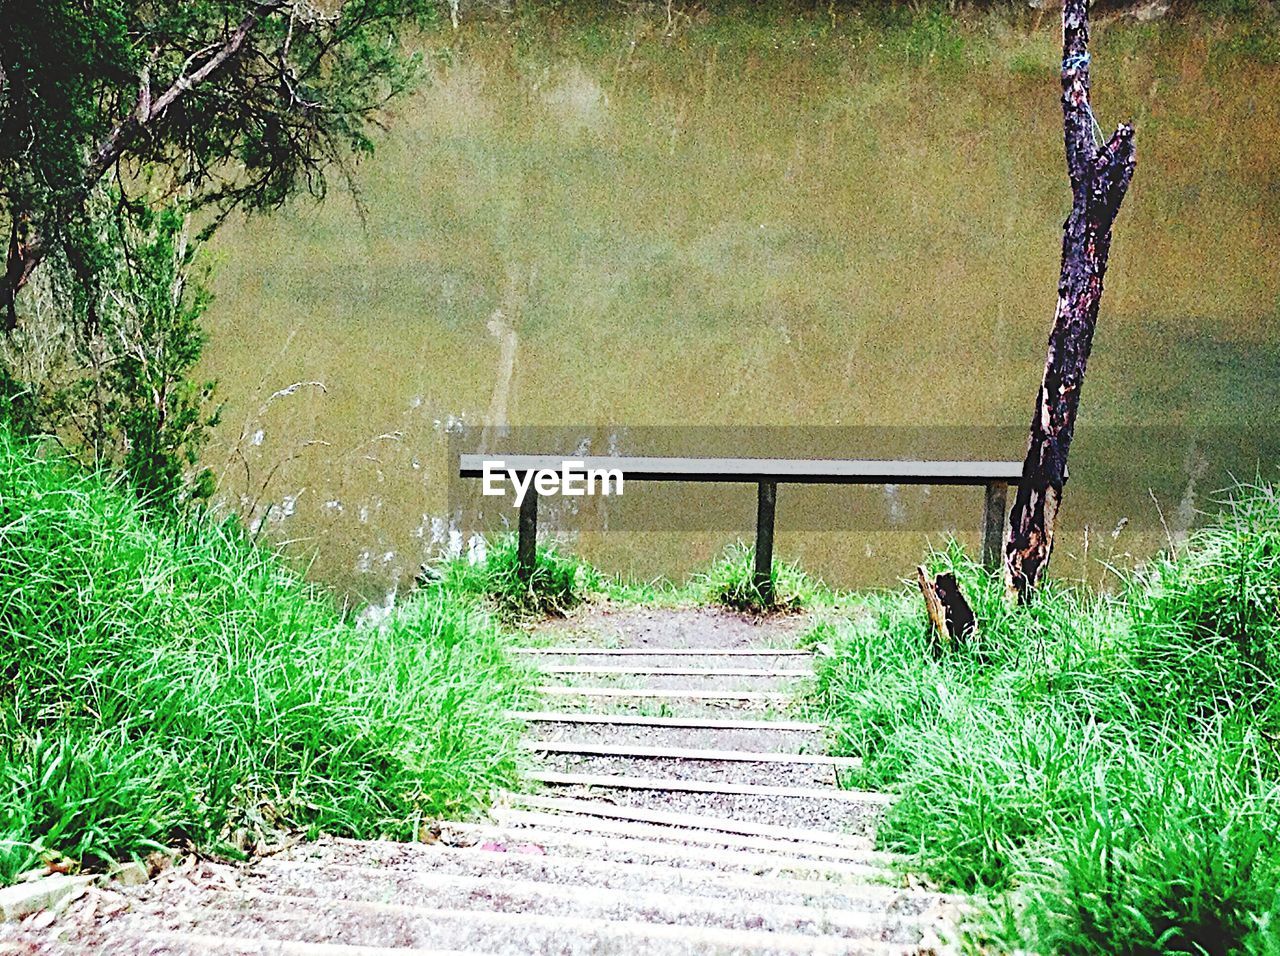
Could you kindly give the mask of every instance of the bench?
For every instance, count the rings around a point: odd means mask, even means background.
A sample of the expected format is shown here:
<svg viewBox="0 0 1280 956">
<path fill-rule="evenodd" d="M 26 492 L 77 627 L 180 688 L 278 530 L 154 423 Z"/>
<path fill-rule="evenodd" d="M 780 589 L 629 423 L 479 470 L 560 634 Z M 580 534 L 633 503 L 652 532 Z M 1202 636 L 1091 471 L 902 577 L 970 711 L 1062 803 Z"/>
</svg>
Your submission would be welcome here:
<svg viewBox="0 0 1280 956">
<path fill-rule="evenodd" d="M 778 484 L 851 484 L 874 485 L 915 484 L 982 486 L 985 490 L 982 530 L 982 560 L 989 568 L 999 565 L 1009 484 L 1019 481 L 1023 463 L 1010 461 L 926 461 L 799 459 L 638 457 L 465 454 L 460 456 L 459 475 L 463 478 L 483 478 L 485 462 L 503 462 L 503 468 L 518 473 L 545 471 L 562 472 L 566 459 L 575 462 L 572 474 L 597 469 L 622 471 L 626 481 L 736 482 L 757 484 L 758 499 L 754 561 L 754 581 L 760 593 L 768 598 L 770 591 L 777 488 Z M 537 493 L 531 485 L 519 509 L 517 564 L 520 575 L 527 580 L 534 567 L 538 500 Z"/>
</svg>

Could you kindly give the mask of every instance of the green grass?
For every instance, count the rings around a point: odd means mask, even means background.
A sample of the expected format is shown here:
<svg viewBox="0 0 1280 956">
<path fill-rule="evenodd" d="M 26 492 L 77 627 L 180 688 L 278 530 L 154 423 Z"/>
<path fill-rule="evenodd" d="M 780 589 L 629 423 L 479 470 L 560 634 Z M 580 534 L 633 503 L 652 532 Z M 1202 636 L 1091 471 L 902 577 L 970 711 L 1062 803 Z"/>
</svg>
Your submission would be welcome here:
<svg viewBox="0 0 1280 956">
<path fill-rule="evenodd" d="M 506 657 L 503 636 L 478 609 L 449 595 L 429 595 L 398 610 L 378 627 L 358 627 L 273 556 L 249 544 L 233 523 L 165 521 L 147 514 L 127 491 L 59 457 L 47 457 L 0 429 L 0 883 L 56 855 L 92 866 L 186 841 L 217 850 L 238 831 L 267 839 L 284 830 L 412 839 L 423 821 L 480 809 L 494 787 L 514 782 L 516 729 L 502 717 L 525 680 Z"/>
<path fill-rule="evenodd" d="M 664 577 L 641 579 L 635 577 L 601 575 L 601 594 L 609 600 L 620 604 L 643 605 L 651 607 L 673 608 L 687 606 L 698 603 L 699 598 L 689 583 L 679 584 Z"/>
<path fill-rule="evenodd" d="M 770 577 L 771 589 L 766 597 L 754 582 L 754 550 L 740 542 L 727 548 L 708 570 L 694 577 L 688 589 L 703 600 L 740 610 L 760 613 L 799 610 L 812 605 L 819 592 L 823 590 L 821 583 L 809 577 L 795 564 L 773 560 Z"/>
<path fill-rule="evenodd" d="M 466 555 L 450 559 L 434 569 L 427 591 L 476 597 L 486 602 L 503 618 L 513 620 L 550 614 L 562 615 L 577 606 L 590 594 L 602 586 L 601 576 L 591 565 L 562 551 L 554 544 L 536 545 L 534 569 L 528 581 L 521 580 L 518 571 L 516 534 L 506 534 L 487 542 L 483 559 L 474 563 Z"/>
<path fill-rule="evenodd" d="M 1000 950 L 1071 954 L 1280 953 L 1280 864 L 1274 834 L 1280 831 L 1280 506 L 1275 489 L 1261 484 L 1239 489 L 1220 516 L 1179 551 L 1153 560 L 1112 596 L 1050 585 L 1026 608 L 1006 608 L 1001 583 L 955 551 L 933 556 L 934 568 L 955 570 L 978 615 L 981 629 L 972 644 L 937 661 L 928 649 L 921 599 L 914 589 L 862 598 L 848 620 L 813 637 L 832 650 L 819 664 L 819 700 L 837 724 L 841 750 L 865 758 L 859 784 L 900 792 L 878 837 L 888 849 L 917 853 L 926 871 L 943 885 L 992 895 L 993 905 L 975 934 Z"/>
<path fill-rule="evenodd" d="M 526 584 L 517 575 L 516 536 L 512 533 L 488 540 L 481 561 L 461 556 L 442 562 L 426 572 L 427 591 L 479 599 L 505 621 L 525 621 L 547 615 L 562 616 L 589 599 L 603 598 L 621 604 L 637 604 L 652 607 L 675 607 L 711 603 L 754 613 L 787 612 L 830 603 L 839 597 L 794 564 L 775 560 L 772 573 L 773 600 L 765 600 L 753 583 L 753 549 L 740 543 L 729 546 L 710 566 L 681 583 L 662 578 L 639 580 L 608 576 L 582 559 L 567 553 L 555 544 L 538 544 L 533 574 Z"/>
</svg>

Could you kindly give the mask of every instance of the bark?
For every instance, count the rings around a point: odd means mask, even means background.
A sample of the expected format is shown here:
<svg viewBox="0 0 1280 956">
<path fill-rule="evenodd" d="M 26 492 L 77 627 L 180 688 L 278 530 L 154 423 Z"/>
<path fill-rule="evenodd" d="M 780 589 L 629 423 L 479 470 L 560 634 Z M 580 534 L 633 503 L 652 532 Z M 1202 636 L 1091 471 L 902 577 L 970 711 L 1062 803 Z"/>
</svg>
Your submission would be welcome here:
<svg viewBox="0 0 1280 956">
<path fill-rule="evenodd" d="M 1041 387 L 1037 395 L 1023 471 L 1013 505 L 1005 553 L 1005 582 L 1010 595 L 1024 602 L 1039 583 L 1052 551 L 1055 523 L 1067 477 L 1067 460 L 1097 319 L 1114 220 L 1129 185 L 1136 164 L 1133 127 L 1122 123 L 1104 146 L 1097 147 L 1093 138 L 1094 121 L 1090 106 L 1089 30 L 1086 0 L 1067 0 L 1063 9 L 1062 101 L 1067 169 L 1073 193 L 1072 211 L 1065 222 L 1057 303 Z"/>
<path fill-rule="evenodd" d="M 6 266 L 3 287 L 0 291 L 0 310 L 4 333 L 12 332 L 17 327 L 16 294 L 27 282 L 33 269 L 43 255 L 37 239 L 33 237 L 27 217 L 18 214 L 12 220 L 6 258 Z"/>
</svg>

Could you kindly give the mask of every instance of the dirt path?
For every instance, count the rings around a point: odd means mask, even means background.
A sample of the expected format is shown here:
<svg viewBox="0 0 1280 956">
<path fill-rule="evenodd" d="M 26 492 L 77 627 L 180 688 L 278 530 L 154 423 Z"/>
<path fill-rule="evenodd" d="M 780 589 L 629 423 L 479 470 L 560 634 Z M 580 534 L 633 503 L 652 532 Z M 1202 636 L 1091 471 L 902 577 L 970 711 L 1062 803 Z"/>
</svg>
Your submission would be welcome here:
<svg viewBox="0 0 1280 956">
<path fill-rule="evenodd" d="M 872 849 L 872 836 L 888 798 L 839 788 L 837 777 L 855 762 L 826 756 L 823 729 L 792 714 L 791 701 L 812 674 L 812 657 L 794 646 L 803 622 L 794 618 L 761 623 L 722 610 L 597 607 L 536 629 L 521 652 L 544 673 L 544 693 L 536 710 L 522 711 L 536 792 L 501 795 L 488 823 L 445 823 L 431 845 L 325 839 L 240 867 L 200 863 L 174 870 L 133 890 L 90 890 L 57 919 L 39 914 L 0 932 L 0 954 L 305 954 L 309 956 L 421 956 L 442 953 L 529 954 L 905 954 L 944 952 L 936 934 L 955 902 L 925 889 L 905 888 L 891 858 Z"/>
</svg>

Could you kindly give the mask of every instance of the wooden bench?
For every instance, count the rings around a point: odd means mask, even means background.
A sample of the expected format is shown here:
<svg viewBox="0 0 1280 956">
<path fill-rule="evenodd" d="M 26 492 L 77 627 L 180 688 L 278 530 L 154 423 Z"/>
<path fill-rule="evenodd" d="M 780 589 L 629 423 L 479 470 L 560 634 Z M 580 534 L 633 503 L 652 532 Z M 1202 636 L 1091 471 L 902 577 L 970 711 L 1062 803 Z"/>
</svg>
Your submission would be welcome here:
<svg viewBox="0 0 1280 956">
<path fill-rule="evenodd" d="M 503 462 L 502 468 L 521 474 L 531 471 L 562 471 L 566 460 L 575 462 L 572 474 L 595 469 L 620 469 L 626 481 L 735 482 L 756 483 L 758 491 L 754 576 L 757 588 L 767 597 L 770 589 L 777 488 L 778 484 L 910 484 L 982 486 L 986 489 L 982 529 L 982 562 L 992 568 L 1000 561 L 1008 486 L 1021 478 L 1022 462 L 1007 461 L 911 461 L 865 460 L 564 456 L 536 455 L 462 454 L 458 474 L 463 478 L 482 478 L 485 462 Z M 533 573 L 539 496 L 531 485 L 521 505 L 518 528 L 518 569 L 524 578 Z"/>
</svg>

